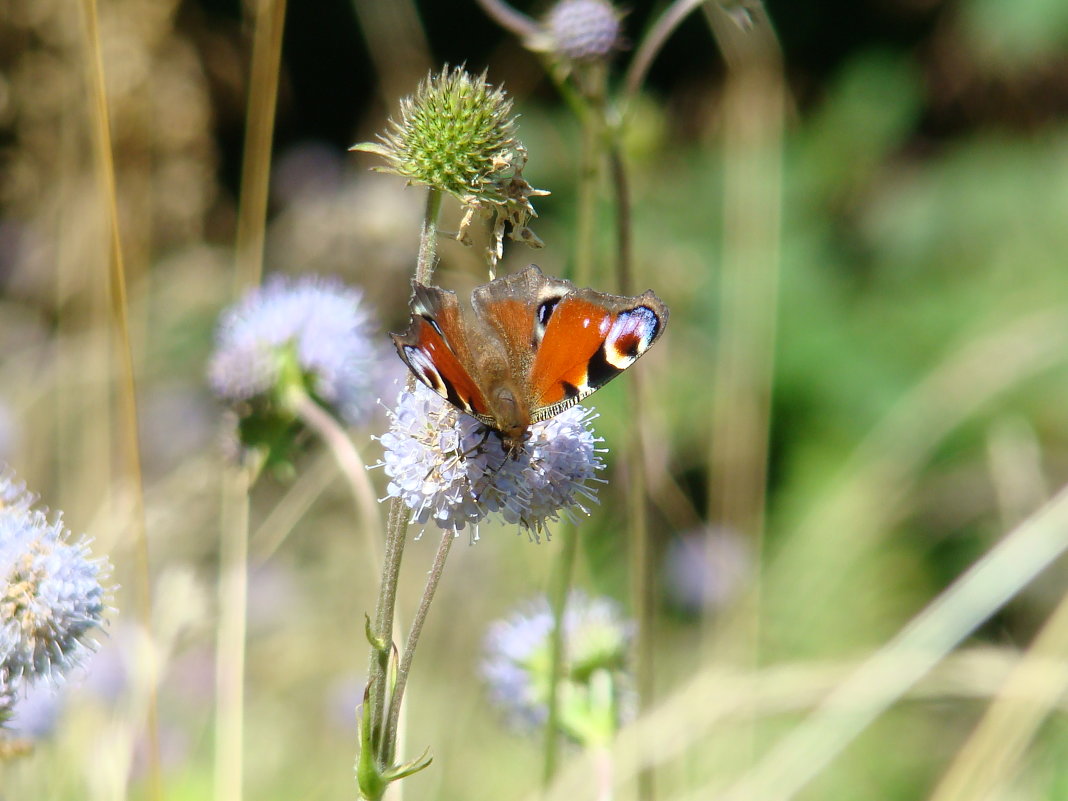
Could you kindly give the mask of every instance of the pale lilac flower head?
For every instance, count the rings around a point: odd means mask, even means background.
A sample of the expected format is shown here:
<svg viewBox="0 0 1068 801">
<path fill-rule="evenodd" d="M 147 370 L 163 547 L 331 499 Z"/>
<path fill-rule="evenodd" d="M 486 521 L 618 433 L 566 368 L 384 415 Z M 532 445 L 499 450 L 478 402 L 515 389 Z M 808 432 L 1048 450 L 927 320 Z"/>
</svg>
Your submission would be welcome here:
<svg viewBox="0 0 1068 801">
<path fill-rule="evenodd" d="M 85 540 L 73 541 L 59 514 L 50 519 L 44 512 L 31 508 L 32 500 L 8 473 L 0 474 L 0 696 L 12 697 L 21 687 L 42 679 L 56 680 L 80 661 L 92 647 L 91 635 L 102 627 L 106 592 L 101 583 L 110 570 L 106 560 L 92 558 Z M 11 708 L 0 699 L 0 719 Z"/>
<path fill-rule="evenodd" d="M 620 14 L 608 0 L 560 0 L 551 9 L 546 19 L 545 26 L 552 51 L 565 58 L 574 61 L 592 61 L 606 58 L 620 47 L 621 37 Z"/>
<path fill-rule="evenodd" d="M 664 587 L 666 598 L 678 611 L 688 615 L 715 613 L 729 604 L 744 587 L 752 568 L 752 556 L 745 540 L 740 534 L 728 529 L 703 528 L 683 533 L 670 541 L 663 561 Z"/>
<path fill-rule="evenodd" d="M 26 490 L 24 483 L 15 480 L 14 472 L 7 468 L 2 468 L 0 472 L 0 515 L 6 511 L 10 513 L 15 510 L 22 510 L 23 512 L 33 505 L 35 497 Z"/>
<path fill-rule="evenodd" d="M 373 322 L 361 292 L 332 279 L 310 276 L 293 278 L 276 274 L 261 287 L 255 288 L 221 315 L 216 337 L 217 345 L 209 367 L 209 380 L 214 391 L 221 399 L 234 404 L 253 402 L 278 390 L 281 383 L 292 378 L 285 371 L 295 366 L 309 393 L 334 410 L 345 423 L 356 424 L 366 419 L 374 405 L 373 385 L 378 369 L 378 351 L 372 340 Z"/>
<path fill-rule="evenodd" d="M 388 496 L 399 497 L 410 510 L 412 523 L 433 523 L 440 528 L 459 531 L 495 513 L 506 522 L 519 525 L 535 538 L 548 533 L 547 523 L 587 511 L 584 502 L 596 501 L 596 472 L 604 467 L 590 424 L 592 413 L 577 405 L 542 423 L 535 424 L 517 458 L 510 458 L 496 435 L 472 417 L 460 413 L 432 391 L 418 384 L 414 392 L 402 392 L 394 409 L 389 411 L 391 429 L 379 439 L 384 447 L 383 467 L 389 477 Z"/>
<path fill-rule="evenodd" d="M 633 623 L 623 618 L 618 605 L 607 597 L 591 598 L 576 589 L 569 596 L 563 619 L 563 668 L 560 687 L 562 729 L 576 740 L 585 740 L 594 721 L 608 717 L 607 725 L 613 728 L 633 715 L 635 704 L 628 671 L 628 656 L 634 632 Z M 484 641 L 484 655 L 481 671 L 492 699 L 516 728 L 530 730 L 544 724 L 547 716 L 551 665 L 551 643 L 553 616 L 547 599 L 543 596 L 522 605 L 511 617 L 491 623 Z M 609 687 L 607 694 L 599 694 L 599 687 Z"/>
</svg>

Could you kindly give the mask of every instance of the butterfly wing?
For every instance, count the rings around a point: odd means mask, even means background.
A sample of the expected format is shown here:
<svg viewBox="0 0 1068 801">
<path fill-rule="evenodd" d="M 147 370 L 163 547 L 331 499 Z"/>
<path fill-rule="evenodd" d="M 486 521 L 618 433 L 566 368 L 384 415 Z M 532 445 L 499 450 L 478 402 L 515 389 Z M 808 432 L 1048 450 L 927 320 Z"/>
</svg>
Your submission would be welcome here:
<svg viewBox="0 0 1068 801">
<path fill-rule="evenodd" d="M 530 386 L 532 401 L 531 419 L 535 422 L 548 419 L 596 391 L 640 358 L 664 331 L 668 317 L 668 309 L 651 290 L 638 297 L 617 296 L 582 288 L 564 295 L 544 315 L 542 334 L 530 372 Z"/>
<path fill-rule="evenodd" d="M 544 275 L 536 265 L 531 265 L 522 271 L 478 287 L 472 293 L 472 303 L 477 318 L 491 329 L 492 334 L 502 343 L 511 374 L 522 383 L 529 395 L 529 378 L 536 354 L 545 330 L 545 325 L 557 303 L 576 288 L 568 281 Z"/>
<path fill-rule="evenodd" d="M 483 393 L 474 377 L 474 364 L 461 311 L 455 293 L 437 288 L 414 283 L 414 293 L 411 303 L 412 314 L 409 328 L 403 335 L 391 334 L 399 355 L 416 377 L 458 409 L 492 425 L 493 419 Z"/>
<path fill-rule="evenodd" d="M 576 287 L 566 280 L 545 276 L 533 264 L 527 269 L 476 288 L 471 296 L 475 315 L 470 321 L 463 318 L 455 293 L 415 283 L 410 327 L 404 335 L 392 335 L 400 356 L 421 381 L 462 411 L 497 429 L 508 440 L 519 442 L 529 423 L 546 420 L 591 394 L 635 362 L 662 333 L 668 318 L 668 309 L 651 290 L 638 297 L 617 296 Z"/>
</svg>

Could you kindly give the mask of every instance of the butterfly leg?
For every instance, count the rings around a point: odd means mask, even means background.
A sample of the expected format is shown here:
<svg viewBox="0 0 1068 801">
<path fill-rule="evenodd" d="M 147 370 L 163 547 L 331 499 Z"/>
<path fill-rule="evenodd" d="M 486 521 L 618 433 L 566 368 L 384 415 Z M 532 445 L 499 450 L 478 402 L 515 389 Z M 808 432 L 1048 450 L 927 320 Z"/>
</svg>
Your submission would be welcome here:
<svg viewBox="0 0 1068 801">
<path fill-rule="evenodd" d="M 462 454 L 465 458 L 482 452 L 483 447 L 486 443 L 492 431 L 491 427 L 483 426 L 482 435 L 479 441 L 471 448 Z"/>
</svg>

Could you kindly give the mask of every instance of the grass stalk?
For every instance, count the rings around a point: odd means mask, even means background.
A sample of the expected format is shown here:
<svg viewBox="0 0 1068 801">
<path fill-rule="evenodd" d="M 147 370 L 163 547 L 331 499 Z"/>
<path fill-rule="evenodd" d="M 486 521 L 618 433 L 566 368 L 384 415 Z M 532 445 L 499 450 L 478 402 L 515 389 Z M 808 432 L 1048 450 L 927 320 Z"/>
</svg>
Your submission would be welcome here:
<svg viewBox="0 0 1068 801">
<path fill-rule="evenodd" d="M 653 706 L 655 697 L 655 564 L 649 524 L 647 460 L 644 417 L 644 384 L 642 374 L 631 375 L 628 391 L 631 418 L 637 422 L 631 427 L 627 447 L 626 462 L 629 466 L 627 496 L 628 515 L 627 520 L 632 603 L 637 624 L 635 678 L 640 710 L 647 710 Z M 625 164 L 617 134 L 613 139 L 608 153 L 616 211 L 616 262 L 617 284 L 623 294 L 633 294 L 635 287 L 632 240 L 631 204 Z M 638 798 L 644 801 L 655 798 L 655 773 L 650 769 L 639 773 Z"/>
<path fill-rule="evenodd" d="M 1007 678 L 1002 689 L 992 703 L 931 794 L 930 801 L 981 801 L 988 798 L 999 798 L 1019 766 L 1037 730 L 1068 690 L 1068 674 L 1048 672 L 1046 665 L 1068 663 L 1068 594 L 1065 594 L 1032 645 Z"/>
<path fill-rule="evenodd" d="M 125 487 L 132 495 L 133 507 L 130 521 L 135 542 L 138 616 L 146 631 L 152 631 L 151 573 L 144 504 L 144 489 L 141 462 L 134 364 L 129 327 L 127 291 L 110 123 L 96 0 L 83 0 L 93 136 L 95 148 L 95 164 L 103 207 L 107 212 L 109 235 L 109 292 L 112 317 L 118 342 L 120 366 L 117 391 L 121 436 L 120 451 Z M 148 772 L 152 799 L 163 799 L 163 788 L 159 741 L 158 706 L 155 676 L 149 676 L 150 691 L 146 711 L 146 724 L 148 740 Z"/>
<path fill-rule="evenodd" d="M 635 679 L 640 711 L 651 709 L 654 703 L 656 678 L 655 657 L 655 561 L 649 523 L 647 456 L 644 409 L 646 405 L 642 373 L 636 373 L 629 378 L 628 393 L 631 420 L 637 421 L 629 430 L 625 461 L 628 466 L 627 517 L 630 588 L 633 609 L 637 623 Z M 621 128 L 608 126 L 608 161 L 615 208 L 616 250 L 615 259 L 616 283 L 620 292 L 628 296 L 636 291 L 633 258 L 632 207 L 626 165 L 620 140 Z M 638 798 L 642 801 L 652 801 L 656 795 L 654 770 L 646 768 L 638 776 Z"/>
<path fill-rule="evenodd" d="M 315 501 L 338 475 L 336 459 L 332 453 L 323 451 L 310 464 L 301 470 L 294 481 L 268 514 L 263 518 L 250 538 L 250 549 L 254 555 L 252 565 L 253 569 L 264 563 L 273 555 L 312 506 Z"/>
<path fill-rule="evenodd" d="M 842 602 L 824 576 L 845 574 L 882 540 L 904 509 L 916 475 L 949 435 L 1005 393 L 1052 368 L 1065 364 L 1068 347 L 1068 307 L 1055 307 L 1048 310 L 1024 315 L 954 349 L 904 396 L 860 444 L 823 494 L 815 497 L 797 527 L 784 542 L 767 571 L 766 587 L 774 587 L 783 609 L 806 604 L 806 614 L 827 616 L 826 610 Z M 820 571 L 797 571 L 797 565 L 810 561 L 814 552 L 820 557 Z M 848 538 L 837 535 L 848 530 Z"/>
<path fill-rule="evenodd" d="M 286 4 L 286 0 L 258 0 L 253 24 L 253 47 L 251 59 L 249 93 L 244 142 L 236 239 L 236 279 L 238 292 L 258 284 L 262 273 L 271 160 Z"/>
<path fill-rule="evenodd" d="M 760 798 L 769 801 L 787 801 L 793 798 L 862 732 L 961 642 L 1068 549 L 1068 488 L 1063 488 L 1050 502 L 1006 536 L 972 566 L 826 697 L 810 717 L 781 739 L 766 757 L 747 775 L 721 796 L 726 801 Z"/>
<path fill-rule="evenodd" d="M 757 798 L 780 801 L 793 798 L 881 714 L 902 699 L 984 698 L 1006 693 L 1007 679 L 1020 668 L 1021 657 L 1013 651 L 983 648 L 950 653 L 965 638 L 1068 550 L 1068 488 L 1064 488 L 1048 503 L 1003 538 L 876 652 L 856 663 L 814 663 L 777 666 L 751 671 L 709 663 L 618 737 L 612 748 L 618 786 L 634 779 L 645 766 L 666 763 L 697 747 L 707 760 L 706 737 L 728 723 L 816 707 L 809 717 L 782 737 L 766 758 L 729 789 L 704 787 L 691 798 L 714 798 L 732 801 Z M 1015 698 L 1046 706 L 1053 684 L 1068 685 L 1064 661 L 1032 657 L 1031 674 L 1036 680 L 1011 687 Z M 588 756 L 572 763 L 542 796 L 565 798 L 581 795 L 593 767 Z M 1055 699 L 1059 710 L 1066 708 L 1063 694 Z"/>
</svg>

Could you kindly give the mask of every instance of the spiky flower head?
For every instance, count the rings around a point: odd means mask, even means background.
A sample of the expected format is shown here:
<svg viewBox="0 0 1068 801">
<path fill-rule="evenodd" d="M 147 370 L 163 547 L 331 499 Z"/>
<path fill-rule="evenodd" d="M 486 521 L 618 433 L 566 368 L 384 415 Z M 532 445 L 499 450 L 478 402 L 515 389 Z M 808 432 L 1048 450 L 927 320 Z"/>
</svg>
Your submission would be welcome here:
<svg viewBox="0 0 1068 801">
<path fill-rule="evenodd" d="M 102 583 L 110 569 L 106 559 L 92 559 L 86 540 L 73 541 L 59 514 L 50 519 L 44 512 L 32 508 L 32 500 L 7 472 L 0 475 L 0 653 L 0 721 L 10 712 L 10 703 L 20 688 L 42 679 L 56 679 L 80 661 L 92 646 L 91 634 L 102 627 L 106 593 Z"/>
<path fill-rule="evenodd" d="M 499 438 L 478 421 L 459 412 L 428 388 L 418 384 L 413 392 L 401 392 L 395 408 L 389 411 L 391 429 L 379 439 L 385 449 L 382 465 L 390 479 L 387 495 L 400 498 L 411 511 L 411 521 L 459 531 L 494 514 L 507 523 L 517 524 L 535 539 L 549 534 L 547 524 L 564 516 L 570 518 L 577 512 L 589 513 L 583 503 L 596 500 L 596 472 L 604 467 L 590 424 L 592 412 L 576 405 L 549 420 L 531 427 L 529 438 L 513 459 L 504 449 Z"/>
<path fill-rule="evenodd" d="M 390 119 L 389 130 L 376 142 L 355 144 L 352 149 L 379 154 L 389 165 L 378 169 L 404 176 L 411 183 L 422 184 L 455 196 L 466 208 L 457 238 L 470 245 L 469 228 L 476 214 L 485 214 L 492 218 L 493 245 L 490 256 L 494 264 L 499 257 L 506 223 L 511 226 L 510 237 L 539 248 L 542 243 L 526 225 L 536 214 L 529 198 L 549 194 L 531 187 L 522 176 L 528 154 L 517 136 L 517 125 L 510 100 L 502 89 L 487 84 L 485 72 L 476 78 L 462 67 L 445 67 L 440 73 L 428 75 L 414 95 L 401 100 L 399 119 Z"/>
<path fill-rule="evenodd" d="M 617 604 L 608 598 L 591 598 L 576 589 L 569 596 L 563 618 L 563 668 L 559 690 L 561 731 L 585 745 L 606 742 L 620 725 L 634 714 L 635 700 L 628 669 L 628 656 L 635 626 L 623 617 Z M 553 615 L 546 597 L 540 597 L 525 604 L 509 617 L 491 624 L 484 641 L 484 657 L 480 670 L 492 698 L 513 725 L 520 729 L 532 730 L 546 722 L 552 663 L 551 643 Z"/>
<path fill-rule="evenodd" d="M 276 274 L 261 287 L 255 288 L 221 314 L 208 373 L 213 391 L 238 415 L 240 444 L 249 449 L 265 451 L 268 463 L 284 464 L 294 439 L 302 430 L 287 402 L 293 391 L 305 393 L 351 426 L 365 421 L 374 407 L 374 384 L 379 371 L 379 351 L 372 339 L 374 323 L 360 290 L 343 285 L 340 281 L 314 276 L 291 278 Z"/>
<path fill-rule="evenodd" d="M 16 480 L 13 471 L 5 467 L 0 473 L 0 514 L 11 513 L 15 510 L 25 511 L 33 505 L 35 498 L 26 489 L 24 484 Z"/>
<path fill-rule="evenodd" d="M 545 20 L 545 49 L 569 61 L 586 62 L 606 59 L 621 46 L 621 15 L 608 0 L 560 0 L 550 10 Z"/>
</svg>

